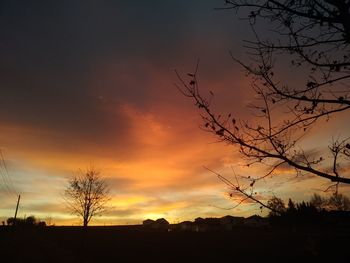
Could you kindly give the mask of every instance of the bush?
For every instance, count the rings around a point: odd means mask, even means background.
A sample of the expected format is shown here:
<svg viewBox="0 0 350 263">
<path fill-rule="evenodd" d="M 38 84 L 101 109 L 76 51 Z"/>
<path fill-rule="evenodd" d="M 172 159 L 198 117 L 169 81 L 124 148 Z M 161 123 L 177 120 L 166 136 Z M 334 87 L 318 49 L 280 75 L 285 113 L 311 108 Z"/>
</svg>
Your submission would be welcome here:
<svg viewBox="0 0 350 263">
<path fill-rule="evenodd" d="M 30 227 L 42 227 L 46 226 L 46 222 L 45 221 L 41 221 L 35 218 L 35 216 L 28 216 L 30 217 L 22 218 L 16 218 L 11 217 L 7 219 L 7 225 L 11 226 Z"/>
</svg>

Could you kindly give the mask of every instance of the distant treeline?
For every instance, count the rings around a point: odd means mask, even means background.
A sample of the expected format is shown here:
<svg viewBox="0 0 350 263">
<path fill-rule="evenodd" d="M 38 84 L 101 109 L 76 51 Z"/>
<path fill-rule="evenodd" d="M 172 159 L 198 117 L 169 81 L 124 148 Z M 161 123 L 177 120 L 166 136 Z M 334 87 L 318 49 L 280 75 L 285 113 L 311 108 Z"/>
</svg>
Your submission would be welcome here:
<svg viewBox="0 0 350 263">
<path fill-rule="evenodd" d="M 29 217 L 21 218 L 16 218 L 11 217 L 7 219 L 7 225 L 9 226 L 28 227 L 44 227 L 46 226 L 46 222 L 44 221 L 38 220 L 40 219 L 35 218 L 35 216 L 27 216 Z M 4 222 L 3 223 L 4 225 Z"/>
<path fill-rule="evenodd" d="M 289 200 L 287 206 L 282 199 L 275 197 L 272 198 L 268 201 L 268 205 L 274 209 L 270 212 L 268 216 L 271 225 L 319 225 L 319 224 L 326 225 L 349 225 L 350 219 L 350 201 L 348 197 L 340 194 L 334 194 L 328 198 L 324 198 L 315 193 L 309 202 L 302 201 L 301 203 L 296 203 L 290 199 Z"/>
</svg>

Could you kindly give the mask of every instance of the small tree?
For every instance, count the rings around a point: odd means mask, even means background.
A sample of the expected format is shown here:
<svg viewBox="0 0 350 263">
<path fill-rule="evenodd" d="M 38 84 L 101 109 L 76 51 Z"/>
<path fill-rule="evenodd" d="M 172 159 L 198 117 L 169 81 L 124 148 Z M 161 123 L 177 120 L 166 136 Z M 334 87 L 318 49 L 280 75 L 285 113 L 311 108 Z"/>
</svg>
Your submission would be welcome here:
<svg viewBox="0 0 350 263">
<path fill-rule="evenodd" d="M 31 215 L 31 216 L 23 218 L 17 218 L 11 217 L 7 219 L 7 225 L 11 226 L 28 227 L 38 227 L 36 226 L 42 227 L 46 226 L 46 222 L 44 221 L 42 221 L 36 218 L 35 216 Z"/>
<path fill-rule="evenodd" d="M 317 194 L 314 194 L 310 201 L 310 203 L 320 211 L 322 210 L 326 210 L 331 211 L 331 210 L 340 211 L 349 211 L 350 209 L 350 201 L 348 197 L 339 193 L 334 194 L 328 198 L 324 198 Z"/>
<path fill-rule="evenodd" d="M 65 201 L 72 213 L 82 217 L 83 221 L 83 226 L 86 228 L 92 217 L 99 215 L 106 211 L 106 206 L 108 201 L 110 200 L 109 189 L 106 182 L 100 175 L 100 173 L 93 168 L 88 168 L 85 173 L 81 172 L 76 176 L 70 180 L 64 194 Z"/>
<path fill-rule="evenodd" d="M 331 196 L 328 201 L 328 205 L 330 210 L 343 211 L 349 211 L 350 209 L 350 201 L 348 197 L 344 195 L 337 193 Z"/>
<path fill-rule="evenodd" d="M 297 210 L 296 209 L 295 203 L 292 201 L 293 200 L 289 198 L 289 199 L 286 212 L 290 215 L 295 214 Z"/>
<path fill-rule="evenodd" d="M 322 197 L 318 194 L 315 193 L 312 197 L 310 201 L 310 204 L 314 206 L 318 211 L 325 210 L 327 208 L 327 204 L 328 200 L 327 199 Z"/>
<path fill-rule="evenodd" d="M 269 214 L 270 218 L 272 216 L 277 216 L 283 214 L 286 210 L 286 208 L 283 200 L 282 199 L 275 196 L 274 196 L 269 200 L 268 201 L 267 206 L 268 206 L 270 210 Z"/>
</svg>

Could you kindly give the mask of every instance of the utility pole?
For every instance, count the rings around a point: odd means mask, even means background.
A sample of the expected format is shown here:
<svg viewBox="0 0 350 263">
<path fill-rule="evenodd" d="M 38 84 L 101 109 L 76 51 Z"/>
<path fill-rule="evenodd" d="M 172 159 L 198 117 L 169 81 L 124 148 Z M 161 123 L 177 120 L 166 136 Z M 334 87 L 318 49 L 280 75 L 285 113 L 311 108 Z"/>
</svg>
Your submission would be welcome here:
<svg viewBox="0 0 350 263">
<path fill-rule="evenodd" d="M 17 213 L 19 205 L 20 199 L 21 196 L 19 194 L 18 198 L 16 208 L 14 219 L 14 222 L 16 222 Z"/>
</svg>

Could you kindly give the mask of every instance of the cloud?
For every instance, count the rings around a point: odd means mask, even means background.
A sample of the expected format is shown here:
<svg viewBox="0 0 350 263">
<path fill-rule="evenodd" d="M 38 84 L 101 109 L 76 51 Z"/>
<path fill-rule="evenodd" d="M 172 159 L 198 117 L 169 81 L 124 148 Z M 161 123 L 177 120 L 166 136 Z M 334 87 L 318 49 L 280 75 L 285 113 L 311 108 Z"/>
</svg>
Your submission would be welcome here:
<svg viewBox="0 0 350 263">
<path fill-rule="evenodd" d="M 202 166 L 232 177 L 231 164 L 239 174 L 260 175 L 262 170 L 256 167 L 245 170 L 235 147 L 216 143 L 215 138 L 197 128 L 201 123 L 199 110 L 175 88 L 174 83 L 179 83 L 173 69 L 186 74 L 193 71 L 196 61 L 200 59 L 199 73 L 200 89 L 204 96 L 212 90 L 215 94 L 212 105 L 214 111 L 244 119 L 252 117 L 245 106 L 254 100 L 249 81 L 227 53 L 231 49 L 236 54 L 241 54 L 240 44 L 236 37 L 244 38 L 250 33 L 239 21 L 233 21 L 231 16 L 213 10 L 213 1 L 172 2 L 159 0 L 151 5 L 143 1 L 123 1 L 105 2 L 87 1 L 83 4 L 59 2 L 44 4 L 10 2 L 2 5 L 0 80 L 1 87 L 0 106 L 0 146 L 4 151 L 7 163 L 17 191 L 24 196 L 19 215 L 36 213 L 41 216 L 52 215 L 59 223 L 69 224 L 77 220 L 65 210 L 61 202 L 61 196 L 67 182 L 79 169 L 83 169 L 92 164 L 101 170 L 111 188 L 113 210 L 104 217 L 98 217 L 94 223 L 134 223 L 148 217 L 168 217 L 173 221 L 184 219 L 193 219 L 193 215 L 204 216 L 222 215 L 227 212 L 214 207 L 232 205 L 224 196 L 227 187 L 212 174 Z M 294 188 L 301 197 L 302 189 L 309 189 L 314 181 L 293 179 L 293 173 L 288 167 L 281 167 L 267 185 L 260 184 L 261 191 L 284 191 L 291 194 Z M 0 215 L 13 215 L 13 201 L 3 189 L 0 194 L 3 199 L 0 209 Z M 315 136 L 306 147 L 311 148 L 321 142 L 322 138 Z M 231 213 L 248 214 L 248 209 L 243 206 Z M 348 129 L 348 122 L 341 121 L 343 130 Z"/>
</svg>

